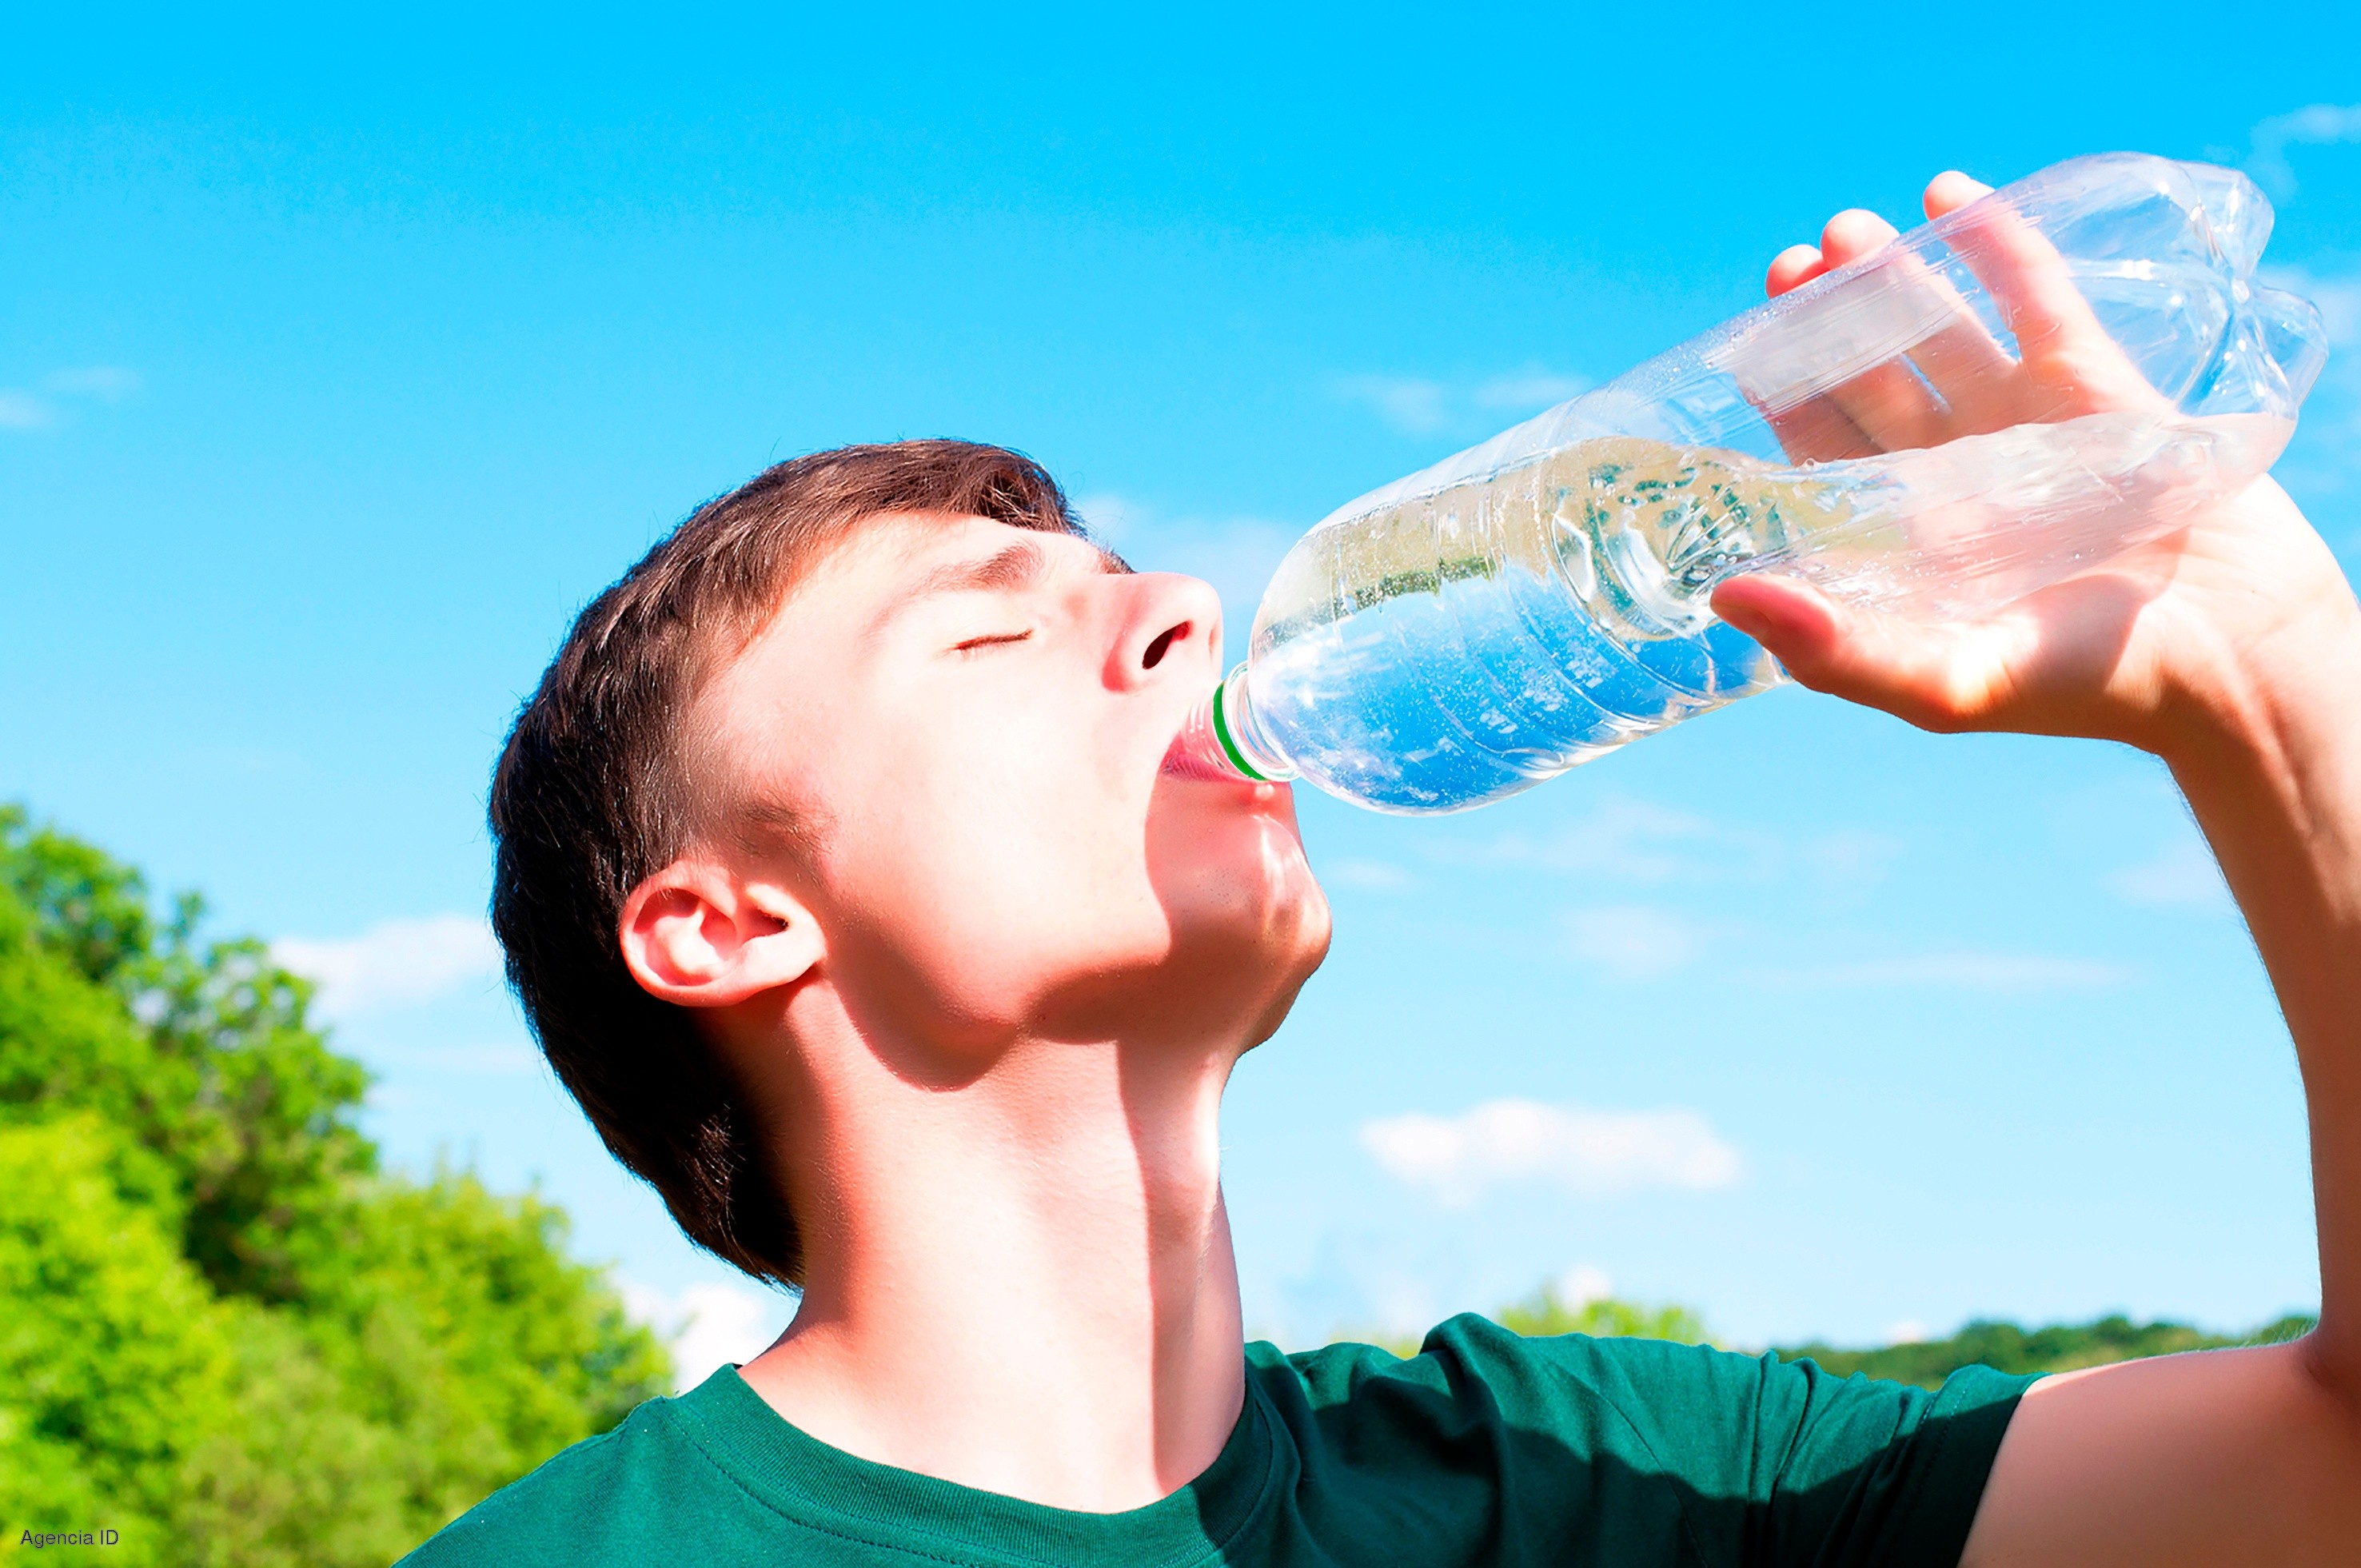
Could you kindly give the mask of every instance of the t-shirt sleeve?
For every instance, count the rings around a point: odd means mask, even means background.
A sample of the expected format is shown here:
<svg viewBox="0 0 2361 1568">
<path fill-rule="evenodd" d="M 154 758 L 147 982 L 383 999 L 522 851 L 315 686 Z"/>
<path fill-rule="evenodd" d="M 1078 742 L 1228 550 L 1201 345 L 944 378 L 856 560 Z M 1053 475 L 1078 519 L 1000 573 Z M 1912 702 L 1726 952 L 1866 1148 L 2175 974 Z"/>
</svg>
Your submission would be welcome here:
<svg viewBox="0 0 2361 1568">
<path fill-rule="evenodd" d="M 1808 1361 L 1786 1362 L 1662 1342 L 1566 1336 L 1522 1339 L 1477 1318 L 1457 1318 L 1437 1329 L 1425 1348 L 1439 1356 L 1462 1358 L 1511 1425 L 1565 1437 L 1561 1450 L 1659 1477 L 1677 1499 L 1691 1548 L 1704 1563 L 1753 1568 L 1956 1565 L 2000 1443 L 2021 1394 L 2035 1380 L 1971 1366 L 1952 1375 L 1938 1391 L 1863 1376 L 1837 1378 Z"/>
</svg>

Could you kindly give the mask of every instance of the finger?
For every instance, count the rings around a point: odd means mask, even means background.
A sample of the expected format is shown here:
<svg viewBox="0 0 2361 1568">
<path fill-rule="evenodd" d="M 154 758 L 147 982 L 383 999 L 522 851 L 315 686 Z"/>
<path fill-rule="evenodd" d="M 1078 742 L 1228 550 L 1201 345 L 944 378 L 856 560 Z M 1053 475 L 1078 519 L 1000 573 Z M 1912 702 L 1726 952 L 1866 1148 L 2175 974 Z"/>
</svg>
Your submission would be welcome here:
<svg viewBox="0 0 2361 1568">
<path fill-rule="evenodd" d="M 1828 265 L 1817 247 L 1800 244 L 1783 250 L 1771 263 L 1766 278 L 1766 293 L 1773 297 L 1784 294 L 1828 270 Z"/>
<path fill-rule="evenodd" d="M 1839 408 L 1823 399 L 1814 399 L 1767 417 L 1787 456 L 1794 462 L 1823 462 L 1868 455 L 1879 449 Z M 1818 247 L 1800 243 L 1784 249 L 1772 262 L 1766 276 L 1766 293 L 1774 299 L 1826 273 L 1830 264 Z"/>
<path fill-rule="evenodd" d="M 1993 203 L 1981 209 L 1960 211 L 1952 243 L 1995 299 L 2022 345 L 2065 330 L 2097 329 L 2086 302 L 2073 285 L 2064 261 L 2047 237 L 2004 203 Z"/>
<path fill-rule="evenodd" d="M 1950 277 L 1927 257 L 1913 254 L 1901 264 L 1910 277 L 1934 294 L 1957 323 L 1930 334 L 1912 349 L 1910 358 L 1946 408 L 1945 438 L 2000 429 L 2012 422 L 2008 406 L 2016 396 L 2013 381 L 2017 364 L 1972 310 Z M 1926 189 L 1922 203 L 1929 220 L 1943 217 L 1991 192 L 1991 187 L 1955 170 L 1937 175 Z"/>
<path fill-rule="evenodd" d="M 1939 444 L 1949 436 L 1949 410 L 1929 383 L 1912 368 L 1908 356 L 1901 356 L 1875 366 L 1830 389 L 1827 396 L 1880 452 L 1911 450 Z"/>
<path fill-rule="evenodd" d="M 1949 214 L 1947 237 L 1994 300 L 2015 339 L 2024 370 L 2022 407 L 2013 410 L 2015 423 L 2039 421 L 2115 409 L 2156 406 L 2161 400 L 2099 321 L 2074 281 L 2066 261 L 2044 235 L 2004 203 L 1970 201 Z M 1946 187 L 1944 197 L 1963 193 L 1973 181 Z"/>
<path fill-rule="evenodd" d="M 1795 461 L 1828 461 L 1868 455 L 1886 448 L 1875 432 L 1866 431 L 1839 400 L 1820 396 L 1769 415 L 1769 422 L 1789 457 Z M 1896 232 L 1873 214 L 1856 208 L 1835 215 L 1824 228 L 1822 247 L 1797 245 L 1784 250 L 1773 261 L 1766 279 L 1766 291 L 1774 298 L 1878 248 Z"/>
<path fill-rule="evenodd" d="M 1876 251 L 1897 236 L 1898 231 L 1880 216 L 1865 209 L 1849 209 L 1834 215 L 1824 227 L 1820 249 L 1830 268 L 1842 267 Z"/>
<path fill-rule="evenodd" d="M 2055 394 L 2027 384 L 2014 359 L 1970 308 L 1949 279 L 1915 256 L 1900 262 L 1900 271 L 1930 291 L 1958 323 L 1927 335 L 1909 355 L 1916 370 L 1882 370 L 1840 395 L 1853 421 L 1888 450 L 1927 445 L 1964 434 L 1983 433 L 2054 414 Z M 1992 187 L 1953 170 L 1929 181 L 1923 201 L 1930 218 L 1945 216 L 1988 194 Z M 1844 255 L 1883 242 L 1892 232 L 1872 214 L 1849 212 L 1830 224 L 1845 225 L 1836 250 Z M 2053 273 L 2062 280 L 2072 308 L 2096 326 L 2055 251 L 2040 241 Z M 2065 301 L 2055 301 L 2050 309 L 2069 309 Z"/>
<path fill-rule="evenodd" d="M 1777 412 L 1765 412 L 1766 419 L 1788 457 L 1796 463 L 1834 461 L 1872 455 L 1883 448 L 1856 424 L 1841 407 L 1827 397 L 1811 398 Z"/>
<path fill-rule="evenodd" d="M 2018 365 L 1946 280 L 1940 284 L 1957 302 L 1960 323 L 1933 334 L 1912 349 L 1910 357 L 1948 408 L 1948 437 L 1993 432 L 2024 421 L 2016 410 L 2023 398 L 2018 387 Z"/>
<path fill-rule="evenodd" d="M 1958 170 L 1947 170 L 1935 177 L 1925 190 L 1922 202 L 1925 213 L 1930 220 L 1939 218 L 1978 198 L 1991 192 L 1992 187 Z"/>
<path fill-rule="evenodd" d="M 2005 708 L 2013 691 L 2010 656 L 2020 630 L 2006 620 L 1960 626 L 1914 622 L 1851 609 L 1794 579 L 1749 574 L 1725 581 L 1713 594 L 1711 607 L 1726 622 L 1762 643 L 1796 680 L 1809 687 L 1893 714 L 1920 728 L 1945 732 L 1984 727 L 1990 715 Z"/>
<path fill-rule="evenodd" d="M 1918 448 L 1942 439 L 1946 408 L 1928 385 L 1900 357 L 1875 366 L 1831 389 L 1828 397 L 1864 435 L 1874 452 Z M 1825 227 L 1821 250 L 1828 266 L 1843 266 L 1876 254 L 1898 237 L 1894 226 L 1862 208 L 1837 214 Z M 1908 287 L 1912 280 L 1905 273 L 1888 286 Z"/>
</svg>

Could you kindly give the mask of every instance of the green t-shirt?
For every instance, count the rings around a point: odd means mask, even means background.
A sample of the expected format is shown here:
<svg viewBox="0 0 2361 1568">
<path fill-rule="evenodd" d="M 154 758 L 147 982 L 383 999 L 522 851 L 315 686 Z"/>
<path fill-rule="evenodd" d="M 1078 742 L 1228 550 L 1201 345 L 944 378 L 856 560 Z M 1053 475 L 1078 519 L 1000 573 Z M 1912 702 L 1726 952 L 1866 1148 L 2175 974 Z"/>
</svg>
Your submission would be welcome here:
<svg viewBox="0 0 2361 1568">
<path fill-rule="evenodd" d="M 1148 1508 L 1106 1516 L 1048 1508 L 867 1462 L 818 1442 L 783 1420 L 729 1366 L 686 1395 L 646 1402 L 613 1431 L 573 1447 L 471 1510 L 404 1560 L 404 1568 L 648 1563 L 887 1565 L 1191 1564 L 1557 1564 L 1647 1568 L 1661 1564 L 1956 1564 L 2001 1437 L 2028 1379 L 1970 1367 L 1937 1391 L 1702 1348 L 1625 1339 L 1521 1338 L 1472 1315 L 1440 1325 L 1411 1360 L 1350 1343 L 1290 1355 L 1260 1343 L 1246 1347 L 1247 1395 L 1240 1420 L 1215 1463 L 1191 1484 Z"/>
</svg>

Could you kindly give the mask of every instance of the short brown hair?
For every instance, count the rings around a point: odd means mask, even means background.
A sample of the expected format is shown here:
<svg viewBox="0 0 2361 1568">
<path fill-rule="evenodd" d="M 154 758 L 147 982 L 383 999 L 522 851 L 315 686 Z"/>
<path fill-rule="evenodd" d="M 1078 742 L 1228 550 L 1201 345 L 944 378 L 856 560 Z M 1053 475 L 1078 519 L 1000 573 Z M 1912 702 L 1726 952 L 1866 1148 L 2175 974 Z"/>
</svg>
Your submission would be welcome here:
<svg viewBox="0 0 2361 1568">
<path fill-rule="evenodd" d="M 862 521 L 893 513 L 978 516 L 1025 528 L 1080 533 L 1059 486 L 1038 464 L 1010 449 L 958 441 L 928 440 L 838 448 L 782 463 L 697 510 L 582 612 L 512 728 L 494 773 L 489 807 L 496 858 L 491 913 L 511 984 L 545 1056 L 617 1158 L 656 1189 L 691 1239 L 753 1276 L 799 1284 L 803 1260 L 798 1228 L 726 1071 L 686 1010 L 650 995 L 635 982 L 620 957 L 619 917 L 633 887 L 676 859 L 698 830 L 690 780 L 680 776 L 681 725 L 701 679 L 763 629 L 793 581 Z"/>
</svg>

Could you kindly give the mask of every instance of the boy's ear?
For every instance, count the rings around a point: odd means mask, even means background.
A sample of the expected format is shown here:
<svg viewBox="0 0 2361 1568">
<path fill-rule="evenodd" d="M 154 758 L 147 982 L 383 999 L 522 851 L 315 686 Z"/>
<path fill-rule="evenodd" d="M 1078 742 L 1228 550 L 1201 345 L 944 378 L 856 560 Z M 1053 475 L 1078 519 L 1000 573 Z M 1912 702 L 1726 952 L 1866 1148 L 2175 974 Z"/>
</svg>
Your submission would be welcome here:
<svg viewBox="0 0 2361 1568">
<path fill-rule="evenodd" d="M 821 957 L 823 947 L 817 923 L 802 904 L 774 883 L 744 883 L 713 863 L 683 859 L 645 879 L 629 895 L 620 919 L 620 944 L 626 963 L 641 987 L 662 1000 L 690 1007 L 725 1007 L 802 978 Z"/>
</svg>

